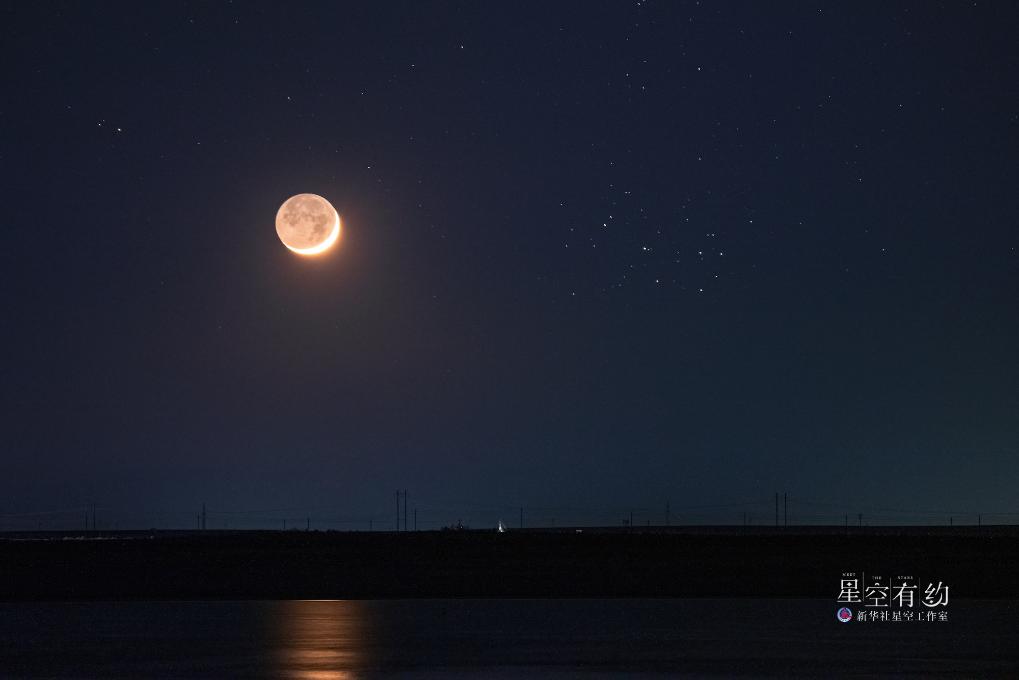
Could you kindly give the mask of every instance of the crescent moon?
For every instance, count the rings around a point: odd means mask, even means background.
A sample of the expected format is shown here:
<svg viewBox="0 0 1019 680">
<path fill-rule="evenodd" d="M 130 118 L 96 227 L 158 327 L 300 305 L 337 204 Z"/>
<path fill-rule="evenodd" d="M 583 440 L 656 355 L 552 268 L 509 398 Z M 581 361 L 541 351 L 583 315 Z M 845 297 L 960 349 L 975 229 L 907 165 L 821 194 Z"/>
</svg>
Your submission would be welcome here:
<svg viewBox="0 0 1019 680">
<path fill-rule="evenodd" d="M 320 244 L 307 248 L 297 248 L 285 243 L 283 244 L 290 250 L 301 255 L 314 255 L 319 254 L 330 248 L 339 238 L 341 225 L 339 216 L 334 208 L 334 213 L 335 219 L 334 226 L 329 236 Z"/>
<path fill-rule="evenodd" d="M 341 224 L 339 214 L 328 200 L 316 194 L 302 193 L 290 197 L 280 207 L 276 215 L 276 232 L 282 243 L 291 251 L 303 256 L 313 256 L 323 253 L 337 242 L 340 235 Z"/>
</svg>

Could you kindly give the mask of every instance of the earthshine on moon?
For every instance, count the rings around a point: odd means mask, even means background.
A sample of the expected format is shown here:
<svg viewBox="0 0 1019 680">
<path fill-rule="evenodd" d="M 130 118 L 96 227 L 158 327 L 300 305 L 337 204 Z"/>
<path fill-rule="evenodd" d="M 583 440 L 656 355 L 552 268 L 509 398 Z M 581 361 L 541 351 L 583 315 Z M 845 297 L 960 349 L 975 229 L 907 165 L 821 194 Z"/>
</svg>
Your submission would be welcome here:
<svg viewBox="0 0 1019 680">
<path fill-rule="evenodd" d="M 277 234 L 284 245 L 293 252 L 303 255 L 317 255 L 329 249 L 338 240 L 340 233 L 340 218 L 333 206 L 324 198 L 315 194 L 303 193 L 291 197 L 284 202 L 277 213 L 275 222 Z"/>
</svg>

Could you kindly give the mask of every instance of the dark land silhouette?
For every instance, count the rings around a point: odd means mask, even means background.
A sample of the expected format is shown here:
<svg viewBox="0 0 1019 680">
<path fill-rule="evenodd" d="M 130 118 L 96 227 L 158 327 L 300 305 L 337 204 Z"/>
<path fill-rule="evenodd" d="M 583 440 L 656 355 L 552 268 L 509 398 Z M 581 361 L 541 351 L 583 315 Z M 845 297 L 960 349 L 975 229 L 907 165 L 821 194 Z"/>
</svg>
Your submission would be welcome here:
<svg viewBox="0 0 1019 680">
<path fill-rule="evenodd" d="M 1019 555 L 1019 527 L 697 527 L 620 529 L 570 528 L 493 531 L 350 532 L 286 531 L 218 531 L 28 532 L 0 534 L 0 600 L 183 599 L 335 599 L 454 597 L 830 597 L 835 601 L 842 572 L 880 573 L 890 578 L 900 575 L 949 584 L 953 597 L 1019 597 L 1019 581 L 1014 576 Z"/>
</svg>

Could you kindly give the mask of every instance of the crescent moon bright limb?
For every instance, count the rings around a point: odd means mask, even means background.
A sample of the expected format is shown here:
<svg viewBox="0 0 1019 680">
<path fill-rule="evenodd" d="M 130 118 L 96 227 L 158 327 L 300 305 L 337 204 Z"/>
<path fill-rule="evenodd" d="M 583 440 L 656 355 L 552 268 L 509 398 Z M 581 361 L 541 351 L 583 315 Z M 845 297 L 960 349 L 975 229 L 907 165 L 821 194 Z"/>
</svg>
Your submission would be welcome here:
<svg viewBox="0 0 1019 680">
<path fill-rule="evenodd" d="M 338 240 L 340 233 L 340 219 L 338 213 L 336 213 L 334 227 L 329 236 L 321 243 L 311 247 L 305 248 L 296 248 L 289 245 L 284 242 L 285 246 L 292 251 L 301 255 L 316 255 L 321 253 L 328 249 Z"/>
</svg>

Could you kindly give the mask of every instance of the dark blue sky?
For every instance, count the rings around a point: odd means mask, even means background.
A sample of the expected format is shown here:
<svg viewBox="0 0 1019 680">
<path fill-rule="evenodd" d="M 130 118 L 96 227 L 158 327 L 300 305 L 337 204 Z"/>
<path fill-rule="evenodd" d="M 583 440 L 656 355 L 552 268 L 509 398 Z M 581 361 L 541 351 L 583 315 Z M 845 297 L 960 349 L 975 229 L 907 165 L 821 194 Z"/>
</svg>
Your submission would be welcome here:
<svg viewBox="0 0 1019 680">
<path fill-rule="evenodd" d="M 1012 3 L 128 3 L 19 3 L 2 9 L 5 102 L 0 107 L 0 159 L 7 210 L 0 266 L 3 313 L 1 526 L 79 525 L 83 504 L 96 502 L 102 525 L 189 525 L 204 500 L 217 521 L 254 524 L 310 515 L 324 528 L 391 522 L 394 489 L 405 487 L 425 526 L 462 519 L 480 525 L 515 519 L 520 504 L 534 520 L 619 522 L 628 508 L 657 521 L 666 502 L 689 521 L 737 521 L 744 509 L 767 517 L 772 492 L 787 491 L 799 518 L 819 521 L 865 510 L 874 521 L 944 519 L 914 512 L 1019 512 L 1015 484 L 1019 471 L 1019 91 L 1018 11 Z M 282 200 L 301 191 L 322 194 L 338 208 L 346 227 L 338 249 L 313 261 L 282 248 L 272 222 Z"/>
</svg>

